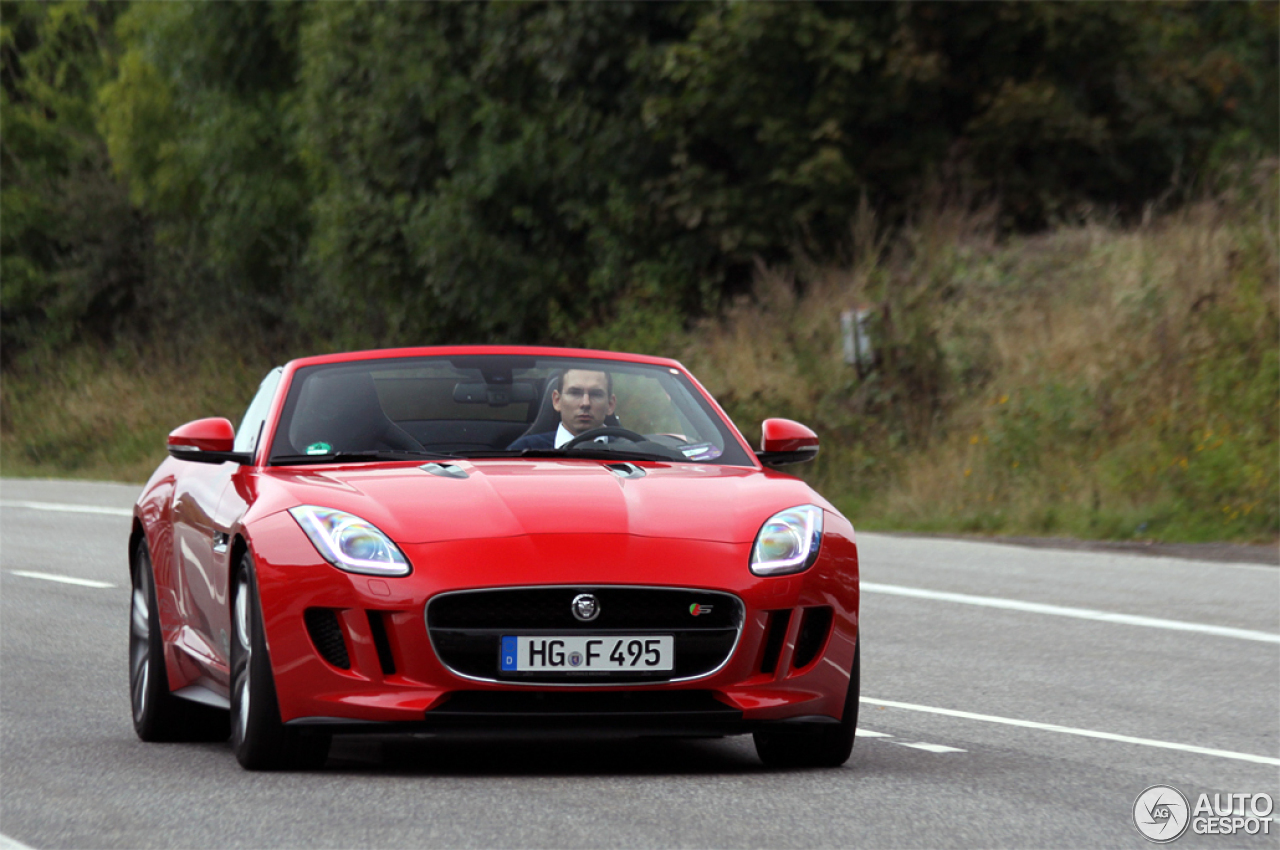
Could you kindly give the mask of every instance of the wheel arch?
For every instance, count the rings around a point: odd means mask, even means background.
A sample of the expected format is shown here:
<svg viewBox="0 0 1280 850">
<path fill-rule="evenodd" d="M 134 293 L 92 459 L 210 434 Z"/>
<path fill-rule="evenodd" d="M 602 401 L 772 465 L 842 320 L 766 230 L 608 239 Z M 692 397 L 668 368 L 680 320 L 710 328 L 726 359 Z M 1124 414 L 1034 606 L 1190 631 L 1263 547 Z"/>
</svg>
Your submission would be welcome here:
<svg viewBox="0 0 1280 850">
<path fill-rule="evenodd" d="M 127 562 L 131 581 L 135 566 L 135 562 L 138 542 L 146 539 L 146 534 L 140 519 L 135 516 L 133 519 L 128 545 L 127 556 Z"/>
<path fill-rule="evenodd" d="M 241 560 L 249 551 L 249 545 L 243 531 L 237 531 L 233 538 L 229 554 L 228 566 L 229 572 L 233 577 L 238 568 Z"/>
<path fill-rule="evenodd" d="M 271 658 L 271 630 L 267 626 L 266 613 L 261 611 L 262 600 L 256 555 L 243 529 L 239 529 L 234 533 L 229 551 L 228 570 L 229 575 L 227 601 L 234 619 L 235 591 L 236 577 L 242 562 L 248 554 L 249 581 L 256 595 L 259 608 L 264 642 L 266 644 L 268 657 Z"/>
</svg>

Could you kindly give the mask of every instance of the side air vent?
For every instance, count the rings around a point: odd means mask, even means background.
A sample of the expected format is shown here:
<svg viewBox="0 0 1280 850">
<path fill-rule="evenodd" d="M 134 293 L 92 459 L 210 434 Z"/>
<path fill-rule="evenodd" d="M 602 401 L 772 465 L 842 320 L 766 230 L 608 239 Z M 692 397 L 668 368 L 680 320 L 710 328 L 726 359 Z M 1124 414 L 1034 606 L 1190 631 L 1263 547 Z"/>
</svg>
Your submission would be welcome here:
<svg viewBox="0 0 1280 850">
<path fill-rule="evenodd" d="M 349 670 L 351 666 L 346 645 L 336 612 L 332 609 L 322 608 L 311 608 L 304 611 L 304 619 L 308 633 L 317 650 L 328 663 L 341 669 Z"/>
<path fill-rule="evenodd" d="M 388 615 L 383 612 L 371 610 L 367 612 L 371 633 L 377 652 L 382 673 L 386 675 L 393 675 L 396 671 L 394 657 L 391 648 L 384 619 Z"/>
<path fill-rule="evenodd" d="M 776 671 L 779 658 L 788 629 L 791 613 L 790 609 L 768 612 L 767 635 L 765 644 L 761 659 L 760 672 L 770 674 Z"/>
<path fill-rule="evenodd" d="M 801 623 L 792 662 L 792 669 L 802 669 L 813 662 L 826 644 L 833 618 L 833 609 L 824 606 L 805 609 L 802 615 Z"/>
</svg>

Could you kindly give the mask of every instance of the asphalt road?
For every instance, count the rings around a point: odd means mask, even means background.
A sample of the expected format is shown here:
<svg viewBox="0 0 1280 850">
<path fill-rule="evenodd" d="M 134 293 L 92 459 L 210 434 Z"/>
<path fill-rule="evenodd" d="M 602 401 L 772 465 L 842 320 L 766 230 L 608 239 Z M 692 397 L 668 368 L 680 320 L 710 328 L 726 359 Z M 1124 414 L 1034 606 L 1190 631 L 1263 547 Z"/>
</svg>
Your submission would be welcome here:
<svg viewBox="0 0 1280 850">
<path fill-rule="evenodd" d="M 127 513 L 138 487 L 107 484 L 5 480 L 0 487 L 0 848 L 193 847 L 1147 847 L 1133 822 L 1133 801 L 1149 785 L 1172 784 L 1196 804 L 1199 794 L 1266 793 L 1280 800 L 1280 572 L 1276 567 L 862 534 L 863 703 L 855 755 L 841 770 L 771 771 L 761 767 L 748 738 L 694 741 L 468 741 L 339 739 L 323 772 L 254 775 L 240 769 L 225 744 L 143 744 L 131 730 L 127 683 Z M 1280 820 L 1268 836 L 1184 834 L 1172 847 L 1280 847 Z M 48 575 L 90 582 L 69 585 Z"/>
</svg>

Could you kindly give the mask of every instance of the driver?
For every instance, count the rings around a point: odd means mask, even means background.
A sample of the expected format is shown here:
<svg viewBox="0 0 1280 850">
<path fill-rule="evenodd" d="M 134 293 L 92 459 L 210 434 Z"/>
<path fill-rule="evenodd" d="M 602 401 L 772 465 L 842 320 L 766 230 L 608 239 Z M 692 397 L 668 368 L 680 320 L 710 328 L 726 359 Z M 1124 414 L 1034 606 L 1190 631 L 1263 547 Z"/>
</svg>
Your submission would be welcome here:
<svg viewBox="0 0 1280 850">
<path fill-rule="evenodd" d="M 605 418 L 614 412 L 617 398 L 613 395 L 612 377 L 608 372 L 580 369 L 568 369 L 563 374 L 559 388 L 552 391 L 552 406 L 560 415 L 560 422 L 556 430 L 527 435 L 516 440 L 508 447 L 511 451 L 535 448 L 558 448 L 581 434 L 604 426 Z"/>
</svg>

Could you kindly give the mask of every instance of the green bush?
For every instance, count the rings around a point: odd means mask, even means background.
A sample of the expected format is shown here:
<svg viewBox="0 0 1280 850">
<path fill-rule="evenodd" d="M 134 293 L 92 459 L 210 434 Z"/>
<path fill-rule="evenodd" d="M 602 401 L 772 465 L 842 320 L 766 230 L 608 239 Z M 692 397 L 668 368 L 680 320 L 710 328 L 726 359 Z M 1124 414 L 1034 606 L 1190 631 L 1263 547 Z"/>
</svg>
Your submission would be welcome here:
<svg viewBox="0 0 1280 850">
<path fill-rule="evenodd" d="M 248 334 L 270 348 L 299 339 L 341 347 L 432 341 L 571 342 L 587 336 L 647 344 L 749 290 L 757 259 L 771 266 L 836 262 L 864 200 L 892 227 L 908 223 L 912 199 L 938 178 L 1000 203 L 1002 229 L 1034 229 L 1102 207 L 1135 221 L 1151 203 L 1184 202 L 1235 162 L 1278 147 L 1275 3 L 1184 4 L 1018 3 L 393 4 L 327 3 L 46 4 L 4 0 L 4 320 L 6 360 L 37 344 L 57 347 L 89 329 L 105 340 L 167 334 L 202 341 Z M 937 374 L 899 375 L 931 394 Z"/>
</svg>

